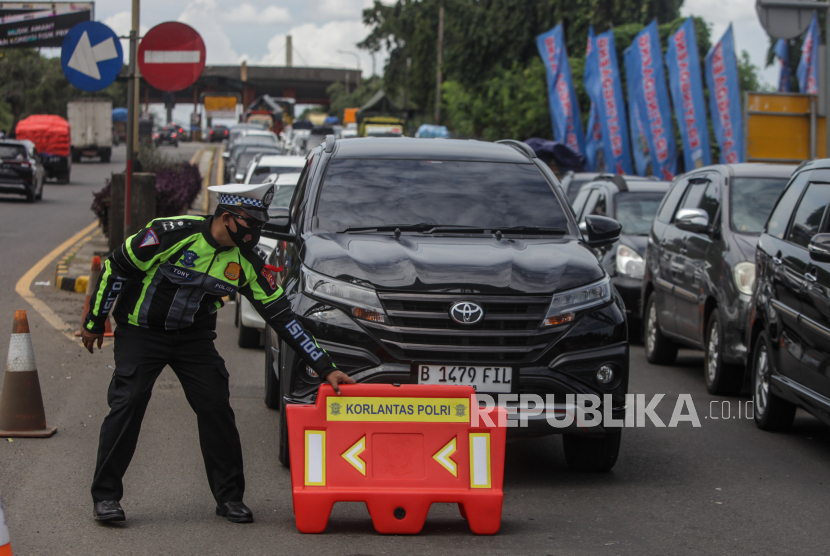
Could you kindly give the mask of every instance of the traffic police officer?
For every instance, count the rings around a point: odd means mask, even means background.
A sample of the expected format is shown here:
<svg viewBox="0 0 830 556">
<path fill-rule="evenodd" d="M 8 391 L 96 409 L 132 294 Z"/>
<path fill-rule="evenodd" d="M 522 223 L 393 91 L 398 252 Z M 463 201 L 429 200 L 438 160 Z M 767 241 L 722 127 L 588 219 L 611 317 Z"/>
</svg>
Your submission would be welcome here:
<svg viewBox="0 0 830 556">
<path fill-rule="evenodd" d="M 235 522 L 253 522 L 253 515 L 242 500 L 245 489 L 241 444 L 229 398 L 228 374 L 223 360 L 214 347 L 216 315 L 224 297 L 237 292 L 247 298 L 262 317 L 307 364 L 339 391 L 338 384 L 355 382 L 339 370 L 311 335 L 287 334 L 286 325 L 298 321 L 257 245 L 274 189 L 273 183 L 217 186 L 209 188 L 219 193 L 219 204 L 213 217 L 189 216 L 156 219 L 114 251 L 107 260 L 91 298 L 91 307 L 83 324 L 82 341 L 91 354 L 96 342 L 100 350 L 107 316 L 118 296 L 113 315 L 116 322 L 114 353 L 115 368 L 108 392 L 109 412 L 101 427 L 96 468 L 91 490 L 96 521 L 122 521 L 126 518 L 120 504 L 123 493 L 122 480 L 135 450 L 142 420 L 156 379 L 167 364 L 180 380 L 187 400 L 197 416 L 200 443 L 209 485 L 217 503 L 216 514 Z"/>
</svg>

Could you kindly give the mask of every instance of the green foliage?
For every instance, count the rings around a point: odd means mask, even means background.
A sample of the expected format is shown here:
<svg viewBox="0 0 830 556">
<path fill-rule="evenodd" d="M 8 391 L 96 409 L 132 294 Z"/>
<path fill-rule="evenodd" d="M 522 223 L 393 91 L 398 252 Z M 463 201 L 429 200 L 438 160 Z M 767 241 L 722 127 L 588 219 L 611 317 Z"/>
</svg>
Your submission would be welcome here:
<svg viewBox="0 0 830 556">
<path fill-rule="evenodd" d="M 95 93 L 83 92 L 71 86 L 63 74 L 59 58 L 48 58 L 40 55 L 36 49 L 16 48 L 0 49 L 0 126 L 8 130 L 13 129 L 19 120 L 33 114 L 56 114 L 66 118 L 66 105 L 69 100 L 81 97 L 106 97 L 112 99 L 114 107 L 126 105 L 126 84 L 122 82 L 115 82 L 106 89 Z"/>
<path fill-rule="evenodd" d="M 368 79 L 363 79 L 361 85 L 347 93 L 343 82 L 335 82 L 327 89 L 327 93 L 330 99 L 330 104 L 328 110 L 329 115 L 338 117 L 342 122 L 345 108 L 358 108 L 365 104 L 377 91 L 384 88 L 384 80 L 376 77 Z"/>
</svg>

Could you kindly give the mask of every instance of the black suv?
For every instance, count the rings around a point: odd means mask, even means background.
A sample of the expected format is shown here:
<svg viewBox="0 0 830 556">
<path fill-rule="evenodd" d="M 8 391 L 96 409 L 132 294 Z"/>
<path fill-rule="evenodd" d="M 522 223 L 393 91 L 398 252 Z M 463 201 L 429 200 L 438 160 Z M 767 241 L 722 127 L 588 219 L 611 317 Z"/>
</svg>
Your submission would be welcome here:
<svg viewBox="0 0 830 556">
<path fill-rule="evenodd" d="M 649 232 L 656 213 L 669 186 L 669 182 L 617 174 L 599 174 L 596 179 L 582 186 L 572 205 L 578 222 L 582 228 L 586 218 L 592 215 L 607 216 L 616 219 L 622 227 L 620 241 L 615 245 L 607 245 L 596 249 L 597 255 L 624 301 L 630 340 L 642 338 L 642 313 L 641 294 L 645 265 L 644 260 Z"/>
<path fill-rule="evenodd" d="M 798 405 L 825 423 L 830 424 L 830 287 L 830 220 L 827 213 L 830 202 L 830 159 L 808 162 L 799 167 L 771 214 L 757 245 L 756 256 L 756 286 L 753 298 L 750 326 L 753 352 L 751 369 L 755 422 L 761 429 L 782 431 L 791 425 Z"/>
<path fill-rule="evenodd" d="M 643 289 L 646 355 L 650 363 L 671 364 L 675 360 L 679 344 L 705 350 L 704 375 L 709 393 L 726 395 L 739 393 L 743 385 L 749 342 L 747 314 L 755 276 L 754 256 L 757 239 L 775 202 L 793 171 L 793 166 L 760 164 L 710 165 L 675 178 L 655 218 L 648 241 Z"/>
<path fill-rule="evenodd" d="M 0 193 L 17 194 L 25 196 L 27 203 L 42 199 L 45 174 L 43 166 L 34 144 L 27 140 L 2 140 L 0 144 Z"/>
<path fill-rule="evenodd" d="M 606 470 L 615 464 L 620 444 L 620 428 L 552 428 L 546 421 L 545 411 L 562 416 L 566 394 L 612 395 L 611 415 L 623 416 L 628 382 L 629 350 L 623 304 L 591 248 L 616 241 L 621 227 L 614 219 L 589 216 L 585 233 L 580 232 L 554 175 L 525 144 L 510 141 L 497 144 L 474 141 L 372 138 L 337 141 L 330 135 L 308 157 L 289 209 L 277 209 L 263 234 L 282 240 L 268 262 L 285 270 L 278 274 L 293 309 L 341 369 L 360 383 L 471 384 L 482 394 L 555 394 L 554 401 L 521 428 L 509 428 L 510 433 L 534 435 L 564 432 L 567 463 L 576 469 Z M 266 405 L 275 408 L 290 403 L 313 403 L 321 379 L 270 330 L 266 336 Z M 280 461 L 289 465 L 285 411 L 281 412 Z"/>
</svg>

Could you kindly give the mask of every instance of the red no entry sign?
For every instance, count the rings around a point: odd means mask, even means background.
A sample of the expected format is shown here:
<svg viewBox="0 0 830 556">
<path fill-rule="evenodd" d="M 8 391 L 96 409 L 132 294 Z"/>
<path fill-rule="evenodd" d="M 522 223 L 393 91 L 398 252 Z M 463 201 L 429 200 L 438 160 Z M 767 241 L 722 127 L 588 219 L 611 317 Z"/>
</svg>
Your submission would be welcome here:
<svg viewBox="0 0 830 556">
<path fill-rule="evenodd" d="M 184 89 L 194 84 L 204 70 L 206 49 L 204 42 L 196 30 L 185 24 L 177 22 L 165 22 L 152 28 L 141 41 L 138 51 L 138 62 L 141 73 L 148 83 L 159 90 L 171 92 Z"/>
</svg>

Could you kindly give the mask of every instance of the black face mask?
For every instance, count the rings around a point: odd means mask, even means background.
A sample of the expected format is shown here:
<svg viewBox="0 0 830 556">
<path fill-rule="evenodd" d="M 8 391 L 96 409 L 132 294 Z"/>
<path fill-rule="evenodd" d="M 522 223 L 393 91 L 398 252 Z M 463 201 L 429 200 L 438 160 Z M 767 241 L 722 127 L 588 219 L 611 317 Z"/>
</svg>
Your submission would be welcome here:
<svg viewBox="0 0 830 556">
<path fill-rule="evenodd" d="M 261 234 L 261 228 L 246 228 L 241 226 L 237 220 L 236 225 L 237 231 L 233 232 L 226 224 L 225 226 L 232 241 L 240 250 L 249 251 L 253 249 L 259 242 Z"/>
</svg>

